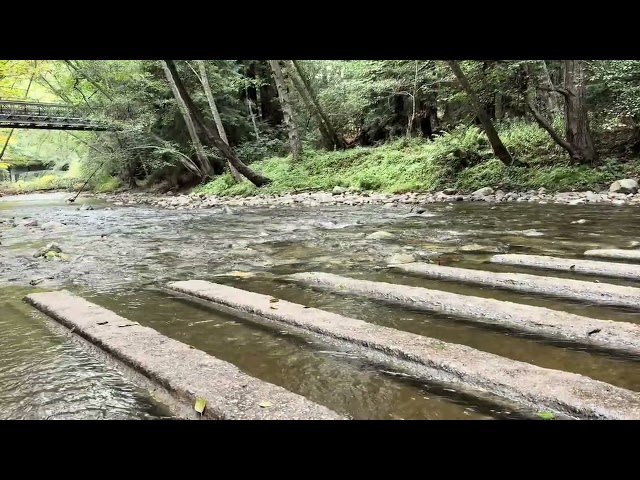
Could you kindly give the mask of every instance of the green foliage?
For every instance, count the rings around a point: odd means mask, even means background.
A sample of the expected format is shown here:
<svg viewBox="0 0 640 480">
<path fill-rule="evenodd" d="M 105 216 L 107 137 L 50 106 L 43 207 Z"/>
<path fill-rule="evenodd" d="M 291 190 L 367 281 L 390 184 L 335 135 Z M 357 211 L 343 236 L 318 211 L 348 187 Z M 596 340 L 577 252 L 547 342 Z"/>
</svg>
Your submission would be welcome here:
<svg viewBox="0 0 640 480">
<path fill-rule="evenodd" d="M 378 147 L 358 148 L 333 152 L 307 150 L 298 162 L 293 163 L 289 157 L 272 158 L 252 164 L 253 168 L 272 179 L 273 183 L 259 190 L 248 182 L 234 184 L 229 174 L 221 177 L 197 189 L 212 194 L 226 196 L 242 196 L 260 193 L 280 193 L 297 191 L 330 190 L 336 186 L 343 186 L 353 190 L 373 190 L 394 193 L 413 191 L 435 191 L 451 186 L 467 193 L 486 186 L 516 191 L 533 190 L 544 186 L 548 191 L 595 190 L 607 187 L 612 181 L 639 171 L 640 162 L 621 163 L 614 160 L 605 161 L 602 166 L 595 168 L 567 164 L 562 154 L 537 126 L 519 121 L 501 124 L 500 133 L 508 148 L 525 160 L 518 165 L 507 167 L 494 157 L 483 132 L 476 127 L 459 127 L 431 141 L 420 139 L 404 139 Z"/>
<path fill-rule="evenodd" d="M 19 180 L 14 183 L 8 183 L 0 184 L 0 191 L 11 194 L 19 194 L 36 192 L 40 191 L 63 190 L 72 189 L 76 183 L 76 180 L 61 172 L 53 172 L 48 174 L 43 175 L 27 180 Z"/>
<path fill-rule="evenodd" d="M 105 193 L 112 192 L 118 189 L 122 186 L 120 180 L 115 177 L 109 177 L 109 178 L 102 180 L 98 183 L 92 187 L 92 191 L 99 193 Z"/>
<path fill-rule="evenodd" d="M 544 420 L 554 420 L 556 417 L 554 413 L 550 411 L 539 411 L 538 413 L 537 411 L 537 416 Z"/>
<path fill-rule="evenodd" d="M 549 189 L 596 188 L 621 175 L 636 172 L 636 162 L 606 162 L 596 168 L 567 165 L 567 154 L 525 112 L 524 95 L 534 95 L 543 115 L 549 115 L 541 88 L 548 83 L 562 85 L 562 61 L 520 60 L 460 60 L 460 65 L 489 115 L 504 118 L 495 122 L 501 139 L 517 163 L 509 169 L 497 162 L 482 130 L 474 125 L 475 114 L 446 62 L 433 60 L 299 60 L 314 95 L 338 133 L 354 145 L 382 145 L 378 148 L 358 147 L 342 152 L 320 151 L 318 121 L 301 100 L 295 88 L 291 89 L 294 111 L 304 146 L 303 160 L 295 164 L 290 163 L 287 136 L 268 64 L 262 60 L 207 60 L 205 67 L 229 142 L 242 160 L 275 181 L 265 191 L 329 189 L 336 185 L 385 191 L 434 190 L 447 186 L 471 189 L 488 184 L 517 189 L 545 187 Z M 174 184 L 188 182 L 196 152 L 158 60 L 0 61 L 0 97 L 22 99 L 28 93 L 28 98 L 81 105 L 89 116 L 119 127 L 116 132 L 72 132 L 16 130 L 8 143 L 3 162 L 21 166 L 44 161 L 54 171 L 68 169 L 65 182 L 80 182 L 94 174 L 88 187 L 102 191 L 137 183 L 149 185 L 165 179 Z M 640 61 L 632 60 L 587 61 L 588 104 L 600 156 L 615 155 L 625 160 L 638 154 L 640 135 Z M 213 120 L 194 60 L 175 61 L 180 77 L 203 116 L 213 125 Z M 224 175 L 203 188 L 221 193 L 248 194 L 256 190 L 246 183 L 235 185 Z M 20 189 L 50 187 L 64 183 L 61 179 L 45 181 L 41 178 L 22 181 Z M 552 121 L 557 132 L 564 134 L 562 111 Z M 435 135 L 432 142 L 421 138 L 419 133 L 423 127 Z M 408 119 L 414 118 L 413 139 L 407 140 Z M 211 160 L 221 154 L 208 147 L 204 147 Z M 8 138 L 8 130 L 1 130 L 0 147 Z M 605 144 L 610 140 L 618 142 L 618 151 Z M 256 139 L 249 103 L 259 132 Z M 419 123 L 428 118 L 430 127 Z M 499 96 L 501 116 L 497 114 Z"/>
</svg>

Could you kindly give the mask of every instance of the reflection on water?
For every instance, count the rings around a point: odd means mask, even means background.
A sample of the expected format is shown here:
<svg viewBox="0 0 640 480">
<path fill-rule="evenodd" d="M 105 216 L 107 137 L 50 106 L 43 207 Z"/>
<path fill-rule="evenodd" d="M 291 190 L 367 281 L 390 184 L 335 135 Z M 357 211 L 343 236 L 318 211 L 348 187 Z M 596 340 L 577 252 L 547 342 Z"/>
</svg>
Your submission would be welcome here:
<svg viewBox="0 0 640 480">
<path fill-rule="evenodd" d="M 32 279 L 43 289 L 67 288 L 153 328 L 235 364 L 252 375 L 280 385 L 357 418 L 474 418 L 501 416 L 484 407 L 380 371 L 358 358 L 279 333 L 251 326 L 151 292 L 154 285 L 195 278 L 225 283 L 364 319 L 371 322 L 455 342 L 541 366 L 577 372 L 637 391 L 640 381 L 636 362 L 582 351 L 476 325 L 285 285 L 277 279 L 280 275 L 303 271 L 324 271 L 356 277 L 408 284 L 565 310 L 578 314 L 622 321 L 638 321 L 637 313 L 454 283 L 439 282 L 388 272 L 386 258 L 402 252 L 423 260 L 440 256 L 454 266 L 506 271 L 525 271 L 485 263 L 490 255 L 459 252 L 461 245 L 479 244 L 511 253 L 549 254 L 576 257 L 589 248 L 625 248 L 640 237 L 639 210 L 635 207 L 510 204 L 464 203 L 429 205 L 429 216 L 409 215 L 410 207 L 386 208 L 376 206 L 311 208 L 298 206 L 258 207 L 235 207 L 232 215 L 215 210 L 161 210 L 145 207 L 115 207 L 81 196 L 75 205 L 65 205 L 66 194 L 0 198 L 0 322 L 4 322 L 0 353 L 7 359 L 0 375 L 0 409 L 6 417 L 87 416 L 154 416 L 140 394 L 65 340 L 48 333 L 19 300 Z M 69 262 L 32 258 L 37 249 L 52 241 L 72 256 Z M 365 236 L 381 229 L 394 235 L 388 240 L 368 240 Z M 254 278 L 235 278 L 226 274 L 233 271 L 250 272 Z M 34 218 L 40 224 L 34 228 L 21 224 Z M 96 405 L 112 405 L 104 415 Z M 77 209 L 90 201 L 95 210 Z M 56 410 L 78 408 L 77 413 Z M 632 286 L 635 282 L 611 281 Z"/>
<path fill-rule="evenodd" d="M 28 293 L 23 289 L 0 287 L 0 294 L 0 369 L 0 419 L 154 419 L 171 416 L 170 412 L 152 400 L 148 394 L 125 380 L 116 372 L 107 368 L 84 350 L 66 338 L 54 334 L 48 330 L 41 315 L 34 313 L 30 307 L 14 300 Z"/>
</svg>

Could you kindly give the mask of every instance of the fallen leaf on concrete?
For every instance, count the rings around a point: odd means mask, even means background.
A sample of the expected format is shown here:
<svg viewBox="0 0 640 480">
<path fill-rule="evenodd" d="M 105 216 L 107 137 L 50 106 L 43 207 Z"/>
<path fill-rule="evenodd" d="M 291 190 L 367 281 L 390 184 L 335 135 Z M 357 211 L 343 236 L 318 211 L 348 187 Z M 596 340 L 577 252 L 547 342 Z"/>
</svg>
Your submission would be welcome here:
<svg viewBox="0 0 640 480">
<path fill-rule="evenodd" d="M 195 411 L 201 414 L 203 413 L 206 406 L 206 399 L 197 396 L 196 401 L 194 407 Z"/>
<path fill-rule="evenodd" d="M 259 403 L 259 406 L 263 408 L 267 408 L 272 406 L 274 405 L 270 402 L 268 401 L 264 401 Z"/>
</svg>

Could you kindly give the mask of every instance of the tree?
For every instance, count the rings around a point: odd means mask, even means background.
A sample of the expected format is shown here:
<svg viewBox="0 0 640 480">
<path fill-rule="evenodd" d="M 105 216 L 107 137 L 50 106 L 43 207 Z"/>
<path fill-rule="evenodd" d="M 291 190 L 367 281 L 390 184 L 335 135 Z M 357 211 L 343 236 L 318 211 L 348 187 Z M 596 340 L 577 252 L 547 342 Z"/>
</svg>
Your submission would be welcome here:
<svg viewBox="0 0 640 480">
<path fill-rule="evenodd" d="M 162 60 L 161 63 L 167 79 L 183 117 L 190 137 L 196 152 L 198 160 L 199 172 L 202 178 L 210 176 L 212 172 L 212 168 L 196 130 L 195 124 L 188 107 L 177 86 L 173 76 L 166 61 Z"/>
<path fill-rule="evenodd" d="M 203 60 L 198 60 L 197 62 L 200 74 L 200 79 L 208 101 L 219 135 L 225 144 L 229 145 L 225 130 L 210 87 L 205 64 Z M 242 176 L 228 160 L 228 165 L 233 178 L 238 182 L 242 181 Z"/>
<path fill-rule="evenodd" d="M 460 83 L 463 89 L 469 98 L 481 123 L 496 157 L 508 166 L 512 164 L 513 160 L 510 154 L 502 142 L 491 120 L 482 106 L 476 93 L 469 82 L 457 61 L 448 59 L 447 63 Z"/>
<path fill-rule="evenodd" d="M 294 160 L 297 160 L 302 149 L 298 127 L 296 123 L 291 103 L 280 60 L 269 60 L 269 64 L 271 68 L 277 89 L 280 102 L 284 116 L 284 121 L 287 128 L 291 153 Z"/>
<path fill-rule="evenodd" d="M 312 87 L 300 62 L 295 60 L 289 60 L 290 63 L 294 68 L 297 74 L 293 73 L 289 76 L 294 86 L 298 92 L 310 113 L 315 116 L 320 131 L 328 147 L 334 149 L 344 149 L 346 145 L 343 138 L 337 134 L 333 125 L 324 111 Z"/>
<path fill-rule="evenodd" d="M 255 185 L 259 187 L 268 184 L 271 180 L 254 171 L 244 164 L 230 146 L 223 141 L 215 128 L 211 128 L 206 122 L 191 98 L 179 76 L 174 60 L 164 60 L 168 68 L 169 73 L 178 90 L 180 96 L 184 99 L 187 109 L 197 125 L 202 131 L 209 142 L 220 151 L 224 158 L 228 160 L 237 170 Z"/>
<path fill-rule="evenodd" d="M 556 92 L 562 95 L 564 102 L 565 138 L 556 132 L 551 123 L 537 109 L 532 98 L 533 94 L 530 92 L 527 99 L 527 105 L 539 126 L 548 132 L 552 139 L 559 145 L 566 150 L 573 161 L 580 164 L 585 163 L 594 164 L 597 158 L 590 130 L 588 111 L 586 100 L 586 78 L 584 61 L 578 60 L 563 60 L 564 80 L 563 87 L 554 86 L 549 80 L 542 86 L 538 85 L 539 89 Z"/>
</svg>

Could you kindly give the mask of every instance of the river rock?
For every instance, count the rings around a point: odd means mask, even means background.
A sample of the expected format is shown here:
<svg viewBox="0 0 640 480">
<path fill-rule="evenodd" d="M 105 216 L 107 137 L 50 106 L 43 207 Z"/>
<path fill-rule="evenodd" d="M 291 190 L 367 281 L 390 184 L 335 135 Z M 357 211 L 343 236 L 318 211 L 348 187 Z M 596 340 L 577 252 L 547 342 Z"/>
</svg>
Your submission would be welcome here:
<svg viewBox="0 0 640 480">
<path fill-rule="evenodd" d="M 49 256 L 50 257 L 55 256 L 63 252 L 61 249 L 56 243 L 51 243 L 40 249 L 34 254 L 34 258 L 45 257 Z"/>
<path fill-rule="evenodd" d="M 377 231 L 366 236 L 366 239 L 370 240 L 374 240 L 389 239 L 394 238 L 394 235 L 388 232 L 384 231 Z"/>
<path fill-rule="evenodd" d="M 465 245 L 459 248 L 460 251 L 468 253 L 498 253 L 501 251 L 497 247 L 477 244 L 468 244 L 470 245 Z"/>
<path fill-rule="evenodd" d="M 90 205 L 82 205 L 80 208 L 80 210 L 94 210 L 94 208 Z"/>
<path fill-rule="evenodd" d="M 455 195 L 457 192 L 458 191 L 454 188 L 446 188 L 441 192 L 444 193 L 446 195 Z"/>
<path fill-rule="evenodd" d="M 386 263 L 390 265 L 399 264 L 411 263 L 416 261 L 416 259 L 413 255 L 404 253 L 397 253 L 386 259 Z"/>
<path fill-rule="evenodd" d="M 347 192 L 347 189 L 341 186 L 335 186 L 332 191 L 332 194 L 335 195 L 339 195 L 343 194 Z"/>
<path fill-rule="evenodd" d="M 623 180 L 618 180 L 612 183 L 609 189 L 610 193 L 636 193 L 638 190 L 638 182 L 634 179 L 621 179 Z"/>
<path fill-rule="evenodd" d="M 45 223 L 41 225 L 41 229 L 44 230 L 51 230 L 64 227 L 64 224 L 63 224 L 59 222 L 51 221 Z"/>
<path fill-rule="evenodd" d="M 31 219 L 26 221 L 23 223 L 23 226 L 28 227 L 33 227 L 38 226 L 38 221 L 35 219 Z"/>
<path fill-rule="evenodd" d="M 471 194 L 475 197 L 483 197 L 491 195 L 495 191 L 490 187 L 484 187 L 479 189 Z"/>
</svg>

